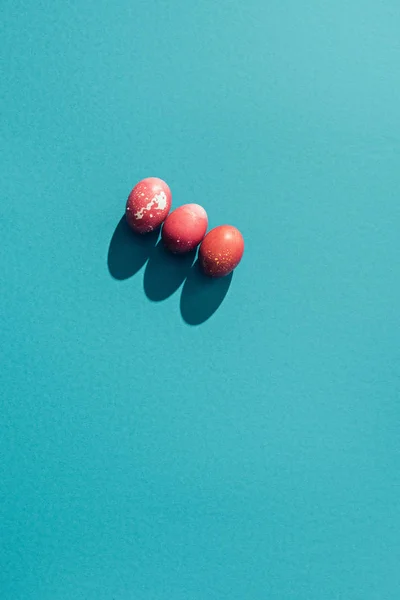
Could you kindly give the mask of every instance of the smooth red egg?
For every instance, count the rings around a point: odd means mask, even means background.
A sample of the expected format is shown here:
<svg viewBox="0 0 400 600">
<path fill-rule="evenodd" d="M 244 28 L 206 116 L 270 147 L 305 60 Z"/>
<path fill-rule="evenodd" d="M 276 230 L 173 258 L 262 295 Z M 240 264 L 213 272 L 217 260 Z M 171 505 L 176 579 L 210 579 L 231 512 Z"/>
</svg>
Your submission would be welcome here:
<svg viewBox="0 0 400 600">
<path fill-rule="evenodd" d="M 174 253 L 184 253 L 194 250 L 203 239 L 207 230 L 208 222 L 207 214 L 203 207 L 197 204 L 186 204 L 176 209 L 168 215 L 163 225 L 162 234 L 163 243 L 167 249 Z"/>
<path fill-rule="evenodd" d="M 172 201 L 172 195 L 169 187 L 163 180 L 154 177 L 150 177 L 140 181 L 132 190 L 128 198 L 126 206 L 126 218 L 129 225 L 136 233 L 144 234 L 152 231 L 161 225 L 167 216 L 170 210 Z"/>
<path fill-rule="evenodd" d="M 235 269 L 241 260 L 244 250 L 244 243 L 243 236 L 237 228 L 229 225 L 222 225 L 211 230 L 205 237 L 200 247 L 199 254 L 199 262 L 205 274 L 211 277 L 222 277 L 227 275 Z"/>
</svg>

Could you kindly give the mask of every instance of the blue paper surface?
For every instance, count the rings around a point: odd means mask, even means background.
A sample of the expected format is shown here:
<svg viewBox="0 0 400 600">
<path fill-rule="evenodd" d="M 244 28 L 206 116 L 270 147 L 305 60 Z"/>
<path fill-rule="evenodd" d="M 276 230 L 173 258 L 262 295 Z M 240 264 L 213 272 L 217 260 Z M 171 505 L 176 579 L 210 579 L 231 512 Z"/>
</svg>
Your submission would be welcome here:
<svg viewBox="0 0 400 600">
<path fill-rule="evenodd" d="M 400 252 L 400 4 L 396 2 L 262 0 L 203 2 L 139 0 L 80 2 L 3 0 L 1 26 L 1 140 L 0 449 L 0 598 L 4 600 L 398 600 L 400 596 L 400 403 L 399 358 Z M 130 188 L 147 175 L 165 178 L 173 192 L 173 206 L 196 201 L 206 207 L 211 227 L 226 223 L 240 227 L 246 242 L 245 256 L 232 278 L 215 286 L 201 279 L 189 262 L 168 259 L 154 239 L 133 242 L 120 222 Z"/>
</svg>

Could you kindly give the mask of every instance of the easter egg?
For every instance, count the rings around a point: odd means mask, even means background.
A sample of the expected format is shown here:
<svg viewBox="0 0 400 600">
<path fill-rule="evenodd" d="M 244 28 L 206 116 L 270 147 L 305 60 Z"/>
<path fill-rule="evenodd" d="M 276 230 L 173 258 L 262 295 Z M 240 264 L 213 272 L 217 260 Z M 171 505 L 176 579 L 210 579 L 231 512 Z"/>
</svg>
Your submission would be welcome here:
<svg viewBox="0 0 400 600">
<path fill-rule="evenodd" d="M 150 232 L 159 227 L 163 222 L 167 216 L 171 208 L 172 196 L 170 189 L 164 181 L 158 178 L 150 177 L 140 181 L 132 190 L 129 195 L 126 205 L 126 218 L 129 225 L 136 233 L 143 234 Z"/>
<path fill-rule="evenodd" d="M 203 207 L 197 204 L 187 204 L 177 208 L 167 216 L 162 229 L 162 239 L 164 244 L 167 249 L 174 253 L 184 253 L 194 250 L 203 239 L 207 230 L 208 222 L 207 214 Z"/>
<path fill-rule="evenodd" d="M 211 277 L 222 277 L 227 275 L 233 271 L 239 263 L 243 255 L 244 249 L 244 241 L 242 235 L 238 229 L 229 225 L 221 225 L 211 230 L 205 237 L 200 247 L 199 254 L 199 259 L 200 265 L 205 274 Z"/>
</svg>

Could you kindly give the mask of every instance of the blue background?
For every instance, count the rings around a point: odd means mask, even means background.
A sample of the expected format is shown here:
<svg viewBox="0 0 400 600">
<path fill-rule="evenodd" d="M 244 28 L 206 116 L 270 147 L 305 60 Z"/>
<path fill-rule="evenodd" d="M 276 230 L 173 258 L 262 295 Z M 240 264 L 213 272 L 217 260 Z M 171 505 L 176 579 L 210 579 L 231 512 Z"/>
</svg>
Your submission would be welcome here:
<svg viewBox="0 0 400 600">
<path fill-rule="evenodd" d="M 399 357 L 400 7 L 398 0 L 371 1 L 225 0 L 42 1 L 1 0 L 1 280 L 0 593 L 2 600 L 397 600 L 400 596 L 400 396 Z M 175 205 L 198 201 L 207 209 L 212 227 L 225 222 L 241 227 L 246 243 L 245 257 L 230 282 L 204 286 L 188 262 L 171 262 L 152 241 L 134 242 L 119 223 L 130 188 L 143 177 L 155 175 L 168 181 Z"/>
</svg>

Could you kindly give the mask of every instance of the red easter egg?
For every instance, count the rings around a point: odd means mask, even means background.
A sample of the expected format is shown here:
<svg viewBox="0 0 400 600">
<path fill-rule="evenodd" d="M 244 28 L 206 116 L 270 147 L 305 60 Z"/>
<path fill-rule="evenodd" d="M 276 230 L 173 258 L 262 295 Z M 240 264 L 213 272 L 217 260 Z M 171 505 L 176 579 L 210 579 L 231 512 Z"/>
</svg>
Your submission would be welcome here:
<svg viewBox="0 0 400 600">
<path fill-rule="evenodd" d="M 239 263 L 243 255 L 244 249 L 244 241 L 242 235 L 238 229 L 229 225 L 222 225 L 211 230 L 205 237 L 200 247 L 199 254 L 199 262 L 205 274 L 211 277 L 222 277 L 227 275 L 233 271 Z"/>
<path fill-rule="evenodd" d="M 136 233 L 143 234 L 150 232 L 160 226 L 167 216 L 171 208 L 172 196 L 170 189 L 164 181 L 158 178 L 150 177 L 140 181 L 132 190 L 128 198 L 126 206 L 126 218 L 129 225 Z"/>
<path fill-rule="evenodd" d="M 207 214 L 203 207 L 197 204 L 186 204 L 176 209 L 170 213 L 164 223 L 162 231 L 162 237 L 165 247 L 173 253 L 184 253 L 194 250 L 203 239 L 207 230 L 208 222 Z"/>
</svg>

